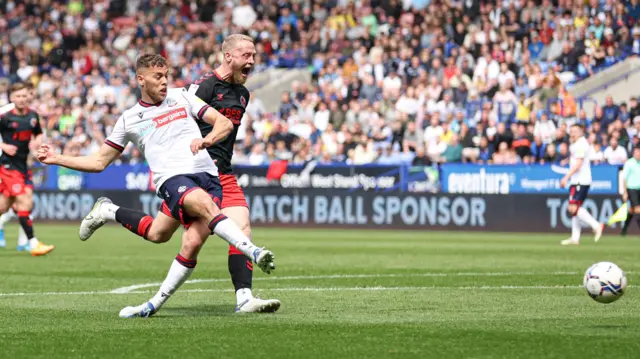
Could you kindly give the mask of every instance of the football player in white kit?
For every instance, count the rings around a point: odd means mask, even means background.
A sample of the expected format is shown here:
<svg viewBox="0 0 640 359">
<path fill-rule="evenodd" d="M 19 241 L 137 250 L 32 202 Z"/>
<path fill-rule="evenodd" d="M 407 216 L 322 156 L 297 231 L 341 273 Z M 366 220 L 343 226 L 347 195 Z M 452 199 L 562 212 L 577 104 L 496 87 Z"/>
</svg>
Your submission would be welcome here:
<svg viewBox="0 0 640 359">
<path fill-rule="evenodd" d="M 569 200 L 568 211 L 572 218 L 572 230 L 571 237 L 561 242 L 562 245 L 575 245 L 579 244 L 581 232 L 581 221 L 587 223 L 592 229 L 595 234 L 595 240 L 596 242 L 601 238 L 604 226 L 604 224 L 599 223 L 587 210 L 581 207 L 582 203 L 586 200 L 592 180 L 590 161 L 590 145 L 584 135 L 584 131 L 581 125 L 576 124 L 571 126 L 570 131 L 570 168 L 568 172 L 561 180 L 560 185 L 564 188 L 569 184 L 569 192 L 570 196 Z"/>
<path fill-rule="evenodd" d="M 147 317 L 155 314 L 166 301 L 190 276 L 197 262 L 197 256 L 209 235 L 215 233 L 255 262 L 262 270 L 268 273 L 275 268 L 273 252 L 255 246 L 236 224 L 221 213 L 218 205 L 221 201 L 222 191 L 218 177 L 218 170 L 210 156 L 203 149 L 225 138 L 233 127 L 230 120 L 184 89 L 167 89 L 168 67 L 165 59 L 159 55 L 142 55 L 137 61 L 136 69 L 142 95 L 141 101 L 123 113 L 98 153 L 87 156 L 74 157 L 56 154 L 47 144 L 38 148 L 37 157 L 42 163 L 58 165 L 85 172 L 101 172 L 119 156 L 129 142 L 133 142 L 142 152 L 151 169 L 158 196 L 163 199 L 162 209 L 154 219 L 142 212 L 117 206 L 105 198 L 100 198 L 80 226 L 80 239 L 85 240 L 108 221 L 116 221 L 135 234 L 154 242 L 167 241 L 182 223 L 187 229 L 183 234 L 181 249 L 172 264 L 165 280 L 154 297 L 142 305 L 124 308 L 120 313 L 121 317 Z M 203 140 L 196 121 L 205 121 L 213 125 L 213 131 Z"/>
</svg>

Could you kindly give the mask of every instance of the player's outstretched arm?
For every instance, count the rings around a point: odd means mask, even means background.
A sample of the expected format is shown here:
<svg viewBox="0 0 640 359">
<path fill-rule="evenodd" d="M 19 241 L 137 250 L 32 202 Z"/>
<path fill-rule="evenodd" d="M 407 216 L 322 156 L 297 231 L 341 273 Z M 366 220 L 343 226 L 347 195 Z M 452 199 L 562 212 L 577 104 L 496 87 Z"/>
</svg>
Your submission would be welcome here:
<svg viewBox="0 0 640 359">
<path fill-rule="evenodd" d="M 53 148 L 45 144 L 40 146 L 36 154 L 39 161 L 44 164 L 49 165 L 57 165 L 84 172 L 101 172 L 120 156 L 121 152 L 109 145 L 103 144 L 97 153 L 87 156 L 80 156 L 76 157 L 65 155 L 57 154 Z"/>
</svg>

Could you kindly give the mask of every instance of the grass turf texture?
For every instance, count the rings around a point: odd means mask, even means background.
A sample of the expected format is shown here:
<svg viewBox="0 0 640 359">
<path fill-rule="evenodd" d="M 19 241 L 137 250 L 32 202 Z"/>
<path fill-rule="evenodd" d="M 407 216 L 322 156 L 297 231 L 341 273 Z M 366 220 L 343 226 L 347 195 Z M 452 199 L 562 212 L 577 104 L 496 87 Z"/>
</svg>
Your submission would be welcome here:
<svg viewBox="0 0 640 359">
<path fill-rule="evenodd" d="M 604 237 L 597 245 L 586 234 L 580 247 L 561 247 L 557 235 L 493 234 L 480 233 L 255 229 L 254 240 L 276 252 L 277 270 L 272 277 L 255 270 L 254 294 L 282 299 L 283 306 L 277 314 L 233 315 L 235 300 L 227 269 L 226 248 L 220 239 L 212 237 L 202 253 L 192 279 L 201 281 L 186 284 L 153 319 L 120 319 L 117 314 L 123 306 L 142 304 L 159 286 L 120 290 L 126 294 L 109 293 L 116 288 L 162 281 L 180 244 L 177 234 L 168 244 L 156 245 L 144 241 L 115 226 L 105 227 L 85 244 L 77 239 L 77 226 L 35 224 L 41 240 L 58 246 L 49 256 L 34 258 L 14 251 L 15 226 L 6 229 L 9 248 L 0 251 L 0 352 L 7 358 L 116 358 L 174 358 L 178 357 L 227 358 L 265 357 L 274 358 L 586 358 L 602 352 L 608 357 L 637 358 L 640 329 L 640 305 L 636 288 L 630 288 L 620 301 L 605 306 L 592 301 L 580 286 L 585 269 L 595 262 L 609 260 L 626 269 L 631 287 L 640 267 L 637 261 L 640 243 L 636 238 Z"/>
</svg>

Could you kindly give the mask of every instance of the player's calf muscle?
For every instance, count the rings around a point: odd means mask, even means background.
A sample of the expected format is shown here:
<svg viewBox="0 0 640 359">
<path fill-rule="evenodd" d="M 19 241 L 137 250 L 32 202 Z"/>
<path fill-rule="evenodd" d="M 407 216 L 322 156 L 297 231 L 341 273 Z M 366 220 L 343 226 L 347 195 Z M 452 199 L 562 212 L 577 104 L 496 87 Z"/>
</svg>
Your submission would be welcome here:
<svg viewBox="0 0 640 359">
<path fill-rule="evenodd" d="M 153 231 L 153 224 L 152 227 L 149 232 L 146 239 L 147 241 L 158 244 L 168 242 L 171 238 L 173 233 L 169 233 L 161 231 Z"/>
<path fill-rule="evenodd" d="M 209 235 L 209 230 L 207 224 L 200 220 L 195 222 L 183 233 L 180 253 L 183 257 L 191 259 L 195 259 L 199 253 Z"/>
<path fill-rule="evenodd" d="M 228 207 L 221 210 L 224 215 L 230 219 L 234 221 L 247 237 L 251 238 L 251 229 L 248 209 L 245 207 Z"/>
</svg>

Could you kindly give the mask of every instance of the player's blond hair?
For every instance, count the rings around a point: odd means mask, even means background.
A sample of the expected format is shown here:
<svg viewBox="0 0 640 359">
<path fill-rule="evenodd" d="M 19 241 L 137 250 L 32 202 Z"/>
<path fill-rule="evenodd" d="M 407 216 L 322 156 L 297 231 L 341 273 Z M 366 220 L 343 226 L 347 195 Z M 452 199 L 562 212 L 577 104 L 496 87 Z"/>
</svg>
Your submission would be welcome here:
<svg viewBox="0 0 640 359">
<path fill-rule="evenodd" d="M 254 40 L 250 36 L 242 34 L 230 34 L 224 41 L 222 45 L 222 51 L 223 53 L 227 53 L 233 51 L 238 45 L 240 43 L 243 41 L 247 41 L 253 44 L 254 44 Z"/>
</svg>

